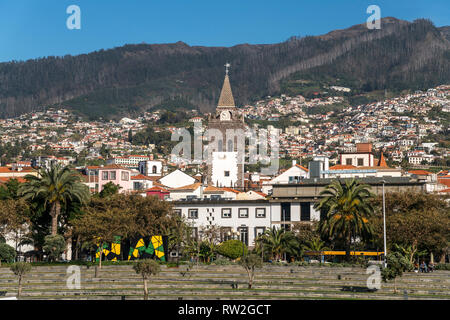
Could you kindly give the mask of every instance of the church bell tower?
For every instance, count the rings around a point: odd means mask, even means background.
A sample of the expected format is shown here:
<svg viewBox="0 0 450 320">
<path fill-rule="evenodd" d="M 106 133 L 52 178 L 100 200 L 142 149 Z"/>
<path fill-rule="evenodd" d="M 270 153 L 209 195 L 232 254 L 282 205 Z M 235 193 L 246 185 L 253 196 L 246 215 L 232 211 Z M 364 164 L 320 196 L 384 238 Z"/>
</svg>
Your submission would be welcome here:
<svg viewBox="0 0 450 320">
<path fill-rule="evenodd" d="M 244 117 L 237 110 L 230 85 L 229 72 L 230 64 L 227 62 L 225 78 L 218 103 L 215 114 L 208 116 L 208 168 L 207 181 L 208 185 L 219 187 L 224 187 L 243 188 L 244 184 L 244 156 L 245 152 Z"/>
</svg>

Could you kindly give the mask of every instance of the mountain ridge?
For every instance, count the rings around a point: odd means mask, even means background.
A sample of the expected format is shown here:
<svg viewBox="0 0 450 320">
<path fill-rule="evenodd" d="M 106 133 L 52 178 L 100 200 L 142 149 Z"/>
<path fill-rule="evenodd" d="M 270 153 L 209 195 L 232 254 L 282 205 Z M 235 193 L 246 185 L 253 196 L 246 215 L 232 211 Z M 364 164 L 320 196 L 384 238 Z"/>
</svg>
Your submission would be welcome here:
<svg viewBox="0 0 450 320">
<path fill-rule="evenodd" d="M 321 36 L 293 37 L 285 42 L 274 44 L 240 44 L 230 47 L 191 46 L 181 41 L 168 44 L 129 44 L 119 47 L 74 56 L 50 57 L 19 62 L 0 63 L 0 117 L 8 117 L 38 110 L 45 106 L 66 107 L 91 118 L 131 115 L 151 108 L 169 100 L 184 100 L 205 112 L 213 110 L 217 102 L 223 80 L 225 61 L 232 64 L 230 76 L 234 95 L 239 106 L 268 95 L 282 93 L 287 83 L 291 88 L 296 80 L 305 78 L 318 79 L 322 77 L 346 79 L 353 87 L 354 92 L 366 92 L 388 88 L 411 89 L 430 87 L 450 81 L 450 26 L 436 28 L 429 20 L 421 19 L 410 22 L 389 17 L 382 19 L 382 30 L 369 30 L 362 24 L 330 32 Z"/>
</svg>

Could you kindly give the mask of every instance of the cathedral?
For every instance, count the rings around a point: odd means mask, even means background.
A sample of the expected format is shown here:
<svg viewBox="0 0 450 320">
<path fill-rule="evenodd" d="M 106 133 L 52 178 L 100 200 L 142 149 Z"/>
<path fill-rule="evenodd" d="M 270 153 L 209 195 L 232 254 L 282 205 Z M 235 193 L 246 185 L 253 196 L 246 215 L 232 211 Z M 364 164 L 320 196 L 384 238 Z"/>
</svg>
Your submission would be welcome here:
<svg viewBox="0 0 450 320">
<path fill-rule="evenodd" d="M 230 83 L 228 71 L 230 65 L 226 63 L 226 73 L 216 112 L 208 117 L 208 161 L 207 184 L 211 186 L 222 187 L 243 188 L 244 184 L 245 137 L 244 115 L 240 115 L 235 105 Z"/>
</svg>

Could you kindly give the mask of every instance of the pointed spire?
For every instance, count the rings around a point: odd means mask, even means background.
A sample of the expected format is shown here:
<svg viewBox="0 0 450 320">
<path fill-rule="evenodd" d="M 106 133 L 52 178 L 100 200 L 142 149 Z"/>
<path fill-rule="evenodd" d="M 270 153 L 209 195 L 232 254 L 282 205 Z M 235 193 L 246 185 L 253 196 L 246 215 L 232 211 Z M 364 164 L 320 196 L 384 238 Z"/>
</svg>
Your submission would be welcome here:
<svg viewBox="0 0 450 320">
<path fill-rule="evenodd" d="M 235 107 L 235 104 L 232 92 L 228 74 L 228 69 L 230 66 L 229 62 L 225 65 L 226 69 L 226 73 L 222 89 L 219 100 L 218 107 Z"/>
<path fill-rule="evenodd" d="M 381 154 L 378 164 L 379 167 L 388 167 L 386 162 L 382 151 L 381 150 Z"/>
</svg>

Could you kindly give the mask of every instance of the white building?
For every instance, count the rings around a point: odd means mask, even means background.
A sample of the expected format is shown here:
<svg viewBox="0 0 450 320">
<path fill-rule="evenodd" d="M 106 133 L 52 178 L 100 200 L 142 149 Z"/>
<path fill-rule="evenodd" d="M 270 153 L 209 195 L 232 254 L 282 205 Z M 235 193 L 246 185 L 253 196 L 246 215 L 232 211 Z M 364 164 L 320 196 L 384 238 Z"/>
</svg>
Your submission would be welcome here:
<svg viewBox="0 0 450 320">
<path fill-rule="evenodd" d="M 138 164 L 138 168 L 140 173 L 146 176 L 161 176 L 162 174 L 162 162 L 157 160 L 148 160 L 144 161 L 140 161 Z"/>
<path fill-rule="evenodd" d="M 266 183 L 263 183 L 262 192 L 269 195 L 272 189 L 272 185 L 277 184 L 282 184 L 295 183 L 299 181 L 308 177 L 308 169 L 296 163 L 296 160 L 293 160 L 292 167 L 275 177 L 271 180 Z"/>
<path fill-rule="evenodd" d="M 167 187 L 172 188 L 177 188 L 193 184 L 196 182 L 196 179 L 177 169 L 177 170 L 174 171 L 165 176 L 160 179 L 159 180 L 160 183 Z"/>
<path fill-rule="evenodd" d="M 213 186 L 220 187 L 233 187 L 237 185 L 238 181 L 238 152 L 212 152 L 212 169 L 211 182 Z"/>
<path fill-rule="evenodd" d="M 214 225 L 221 228 L 221 241 L 230 239 L 227 233 L 239 232 L 239 239 L 252 248 L 255 245 L 254 240 L 267 229 L 274 226 L 278 228 L 283 227 L 289 229 L 292 224 L 298 222 L 318 221 L 320 218 L 320 213 L 314 210 L 312 202 L 271 202 L 267 200 L 236 200 L 234 201 L 178 201 L 174 203 L 174 210 L 179 214 L 186 218 L 191 225 L 194 235 L 201 236 L 200 231 L 205 228 Z"/>
<path fill-rule="evenodd" d="M 131 155 L 129 156 L 117 157 L 110 159 L 107 160 L 107 164 L 110 165 L 110 164 L 114 164 L 130 168 L 138 168 L 139 166 L 139 162 L 143 161 L 150 160 L 150 156 L 136 155 Z"/>
</svg>

